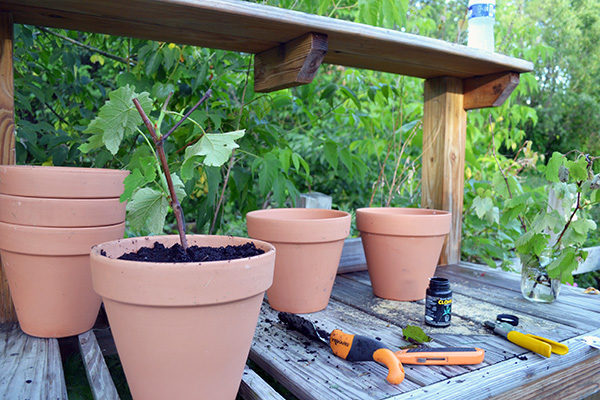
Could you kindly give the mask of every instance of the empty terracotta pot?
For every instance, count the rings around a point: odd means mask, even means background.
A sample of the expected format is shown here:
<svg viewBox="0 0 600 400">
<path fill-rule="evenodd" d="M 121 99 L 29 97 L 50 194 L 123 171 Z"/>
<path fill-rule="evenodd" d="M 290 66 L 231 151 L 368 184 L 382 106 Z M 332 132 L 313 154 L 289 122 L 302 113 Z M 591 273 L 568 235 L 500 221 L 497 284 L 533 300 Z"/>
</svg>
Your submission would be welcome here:
<svg viewBox="0 0 600 400">
<path fill-rule="evenodd" d="M 425 297 L 429 279 L 434 275 L 444 241 L 451 228 L 451 213 L 446 211 L 424 209 L 384 207 L 380 208 L 361 208 L 356 211 L 356 220 L 357 228 L 360 232 L 370 278 L 374 294 L 379 297 L 393 300 L 408 301 L 420 300 Z"/>
<path fill-rule="evenodd" d="M 152 247 L 156 240 L 168 247 L 179 241 L 177 235 L 123 239 L 94 246 L 91 252 L 91 264 L 94 289 L 102 296 L 115 342 L 133 398 L 138 399 L 234 399 L 238 390 L 256 326 L 265 291 L 272 283 L 276 249 L 268 243 L 252 240 L 254 244 L 266 252 L 261 255 L 242 259 L 196 263 L 159 263 L 130 261 L 116 259 L 124 253 L 135 251 L 142 247 Z M 241 245 L 251 240 L 228 236 L 188 235 L 188 245 L 211 246 Z"/>
<path fill-rule="evenodd" d="M 248 232 L 250 237 L 266 241 L 274 245 L 277 251 L 273 284 L 267 292 L 269 304 L 275 310 L 293 313 L 309 313 L 319 311 L 327 307 L 338 268 L 344 241 L 350 231 L 351 217 L 349 213 L 336 210 L 296 208 L 288 209 L 268 209 L 249 212 L 246 217 Z"/>
<path fill-rule="evenodd" d="M 0 170 L 0 251 L 11 295 L 22 330 L 32 336 L 47 337 L 62 337 L 76 335 L 91 329 L 96 319 L 100 305 L 100 297 L 92 290 L 89 260 L 89 251 L 93 245 L 123 237 L 126 204 L 119 201 L 128 171 L 89 168 L 1 165 Z"/>
<path fill-rule="evenodd" d="M 29 335 L 48 338 L 58 338 L 76 335 L 87 331 L 92 328 L 96 320 L 101 302 L 100 297 L 93 291 L 90 271 L 89 252 L 93 245 L 124 236 L 125 223 L 101 227 L 71 228 L 32 227 L 0 222 L 0 246 L 3 264 L 18 319 L 22 330 Z"/>
</svg>

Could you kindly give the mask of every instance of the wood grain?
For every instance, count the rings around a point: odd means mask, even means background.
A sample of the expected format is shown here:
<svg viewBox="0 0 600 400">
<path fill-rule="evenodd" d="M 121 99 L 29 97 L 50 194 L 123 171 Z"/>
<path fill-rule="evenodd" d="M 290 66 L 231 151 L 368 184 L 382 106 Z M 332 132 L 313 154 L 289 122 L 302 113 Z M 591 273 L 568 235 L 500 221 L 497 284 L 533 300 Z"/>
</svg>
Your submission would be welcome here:
<svg viewBox="0 0 600 400">
<path fill-rule="evenodd" d="M 465 148 L 466 140 L 466 112 L 463 105 L 463 83 L 461 79 L 448 77 L 429 79 L 425 82 L 424 99 L 423 134 L 422 191 L 421 204 L 422 208 L 445 210 L 452 212 L 452 223 L 451 230 L 445 242 L 440 259 L 440 264 L 452 264 L 460 262 L 460 249 L 461 243 L 464 179 Z"/>
<path fill-rule="evenodd" d="M 92 393 L 95 400 L 118 400 L 119 396 L 99 346 L 92 329 L 78 336 L 78 341 L 81 354 Z"/>
<path fill-rule="evenodd" d="M 15 134 L 14 111 L 13 68 L 13 24 L 11 14 L 0 12 L 0 165 L 15 164 Z M 8 283 L 6 277 L 0 255 L 0 323 L 17 321 L 17 318 L 10 294 Z"/>
<path fill-rule="evenodd" d="M 291 41 L 257 54 L 254 60 L 254 92 L 269 92 L 311 83 L 317 72 L 327 52 L 327 36 L 316 33 L 309 33 Z"/>
<path fill-rule="evenodd" d="M 464 80 L 464 110 L 501 106 L 519 84 L 519 74 L 514 72 L 493 74 L 481 77 L 468 78 Z"/>
<path fill-rule="evenodd" d="M 50 2 L 42 0 L 3 0 L 0 4 L 0 10 L 13 12 L 15 22 L 149 39 L 256 54 L 311 32 L 318 32 L 329 36 L 329 51 L 323 62 L 358 68 L 377 70 L 424 78 L 451 76 L 463 78 L 509 71 L 524 72 L 531 71 L 534 65 L 530 62 L 438 40 L 375 27 L 242 1 L 226 0 L 130 0 L 126 2 L 115 0 L 90 0 L 86 1 L 58 0 Z"/>
<path fill-rule="evenodd" d="M 11 323 L 7 324 L 0 324 L 0 399 L 67 399 L 66 388 L 58 343 L 57 339 L 44 339 L 28 336 L 21 331 L 17 324 Z"/>
<path fill-rule="evenodd" d="M 238 398 L 245 400 L 285 400 L 282 396 L 269 385 L 255 372 L 247 366 L 246 366 L 243 373 L 242 379 L 238 393 Z"/>
</svg>

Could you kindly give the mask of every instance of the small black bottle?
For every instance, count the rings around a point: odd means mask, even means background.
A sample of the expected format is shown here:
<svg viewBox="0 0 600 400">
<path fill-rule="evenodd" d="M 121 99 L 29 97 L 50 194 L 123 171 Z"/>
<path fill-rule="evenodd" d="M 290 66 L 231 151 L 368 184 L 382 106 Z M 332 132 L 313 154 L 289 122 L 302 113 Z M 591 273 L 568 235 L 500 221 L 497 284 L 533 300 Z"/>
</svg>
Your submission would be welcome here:
<svg viewBox="0 0 600 400">
<path fill-rule="evenodd" d="M 451 291 L 448 279 L 444 278 L 433 277 L 430 280 L 429 286 L 426 292 L 425 322 L 430 325 L 438 327 L 446 327 L 450 325 L 451 321 L 452 291 Z"/>
</svg>

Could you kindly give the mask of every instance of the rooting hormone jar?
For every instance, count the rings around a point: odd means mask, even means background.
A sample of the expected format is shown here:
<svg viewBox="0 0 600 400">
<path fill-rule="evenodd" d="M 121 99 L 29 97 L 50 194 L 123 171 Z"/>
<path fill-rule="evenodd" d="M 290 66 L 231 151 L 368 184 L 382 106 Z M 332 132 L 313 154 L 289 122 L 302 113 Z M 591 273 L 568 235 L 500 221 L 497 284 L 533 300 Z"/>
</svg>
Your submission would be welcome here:
<svg viewBox="0 0 600 400">
<path fill-rule="evenodd" d="M 433 277 L 430 280 L 429 286 L 426 292 L 425 322 L 430 325 L 438 327 L 446 327 L 450 325 L 451 321 L 452 291 L 451 291 L 448 279 L 444 278 Z"/>
</svg>

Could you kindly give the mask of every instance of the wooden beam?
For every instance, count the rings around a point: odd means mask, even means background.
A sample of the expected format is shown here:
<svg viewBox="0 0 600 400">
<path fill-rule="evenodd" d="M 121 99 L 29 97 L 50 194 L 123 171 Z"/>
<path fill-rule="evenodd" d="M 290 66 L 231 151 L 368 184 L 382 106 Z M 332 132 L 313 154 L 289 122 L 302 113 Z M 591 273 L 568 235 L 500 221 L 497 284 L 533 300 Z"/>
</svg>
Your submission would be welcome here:
<svg viewBox="0 0 600 400">
<path fill-rule="evenodd" d="M 14 109 L 13 66 L 13 19 L 10 13 L 0 13 L 0 165 L 15 164 L 15 132 Z M 11 299 L 8 285 L 4 271 L 2 267 L 2 262 L 0 257 L 0 323 L 15 321 L 17 320 L 13 304 Z"/>
<path fill-rule="evenodd" d="M 315 33 L 310 33 L 255 55 L 254 72 L 254 92 L 269 92 L 301 85 L 311 83 L 327 52 L 328 46 L 328 40 L 327 35 Z"/>
<path fill-rule="evenodd" d="M 452 226 L 443 248 L 440 260 L 440 264 L 452 264 L 460 262 L 460 251 L 462 223 L 466 131 L 466 113 L 463 102 L 463 83 L 462 79 L 450 77 L 443 77 L 426 80 L 424 94 L 422 185 L 421 207 L 425 208 L 445 210 L 452 212 Z"/>
<path fill-rule="evenodd" d="M 501 106 L 519 84 L 519 73 L 513 72 L 504 72 L 494 74 L 464 79 L 464 109 L 468 110 L 472 109 Z"/>
</svg>

